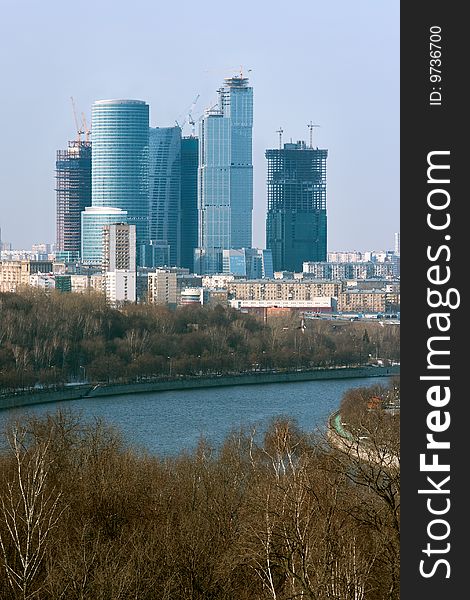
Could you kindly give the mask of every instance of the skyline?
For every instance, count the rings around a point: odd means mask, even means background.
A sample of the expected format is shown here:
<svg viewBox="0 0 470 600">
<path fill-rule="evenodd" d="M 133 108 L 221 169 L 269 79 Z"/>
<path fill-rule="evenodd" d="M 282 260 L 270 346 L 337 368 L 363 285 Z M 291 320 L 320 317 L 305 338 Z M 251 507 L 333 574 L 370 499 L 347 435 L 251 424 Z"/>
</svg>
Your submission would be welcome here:
<svg viewBox="0 0 470 600">
<path fill-rule="evenodd" d="M 226 21 L 213 2 L 206 2 L 202 11 L 187 1 L 159 8 L 140 0 L 129 14 L 125 2 L 102 2 L 93 8 L 93 19 L 85 19 L 93 4 L 84 2 L 80 12 L 54 1 L 43 7 L 26 2 L 28 10 L 6 1 L 1 60 L 7 92 L 0 101 L 5 118 L 1 158 L 0 193 L 2 237 L 16 248 L 26 248 L 36 242 L 55 242 L 55 207 L 54 174 L 55 152 L 76 137 L 70 95 L 90 122 L 91 106 L 95 100 L 121 97 L 140 99 L 150 104 L 150 126 L 169 127 L 183 120 L 195 97 L 199 96 L 192 115 L 199 117 L 205 108 L 214 104 L 217 90 L 225 77 L 238 73 L 241 66 L 254 90 L 254 124 L 253 137 L 254 201 L 253 246 L 265 247 L 266 184 L 265 150 L 279 147 L 278 128 L 284 129 L 283 142 L 309 139 L 308 122 L 321 125 L 313 130 L 314 145 L 328 150 L 328 250 L 360 250 L 393 247 L 393 234 L 399 230 L 399 86 L 398 77 L 399 5 L 378 5 L 371 0 L 363 0 L 350 7 L 345 0 L 331 8 L 318 2 L 297 2 L 287 15 L 280 11 L 280 4 L 253 6 L 242 0 L 237 11 Z M 69 45 L 76 35 L 81 42 L 75 47 Z M 213 53 L 213 48 L 224 47 L 224 52 Z M 185 126 L 183 135 L 189 135 L 191 127 Z"/>
</svg>

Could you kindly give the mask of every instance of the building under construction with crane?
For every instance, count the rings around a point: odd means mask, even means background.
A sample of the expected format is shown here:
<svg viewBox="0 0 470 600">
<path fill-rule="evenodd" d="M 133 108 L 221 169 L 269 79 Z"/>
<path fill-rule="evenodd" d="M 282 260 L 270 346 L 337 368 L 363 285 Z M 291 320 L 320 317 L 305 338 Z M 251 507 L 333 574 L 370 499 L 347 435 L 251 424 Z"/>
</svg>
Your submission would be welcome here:
<svg viewBox="0 0 470 600">
<path fill-rule="evenodd" d="M 75 260 L 80 256 L 81 238 L 81 212 L 91 205 L 91 152 L 90 129 L 87 124 L 85 116 L 82 112 L 81 124 L 79 124 L 74 101 L 71 96 L 72 106 L 76 129 L 76 139 L 68 142 L 67 150 L 57 150 L 56 161 L 56 246 L 58 256 L 68 260 Z"/>
</svg>

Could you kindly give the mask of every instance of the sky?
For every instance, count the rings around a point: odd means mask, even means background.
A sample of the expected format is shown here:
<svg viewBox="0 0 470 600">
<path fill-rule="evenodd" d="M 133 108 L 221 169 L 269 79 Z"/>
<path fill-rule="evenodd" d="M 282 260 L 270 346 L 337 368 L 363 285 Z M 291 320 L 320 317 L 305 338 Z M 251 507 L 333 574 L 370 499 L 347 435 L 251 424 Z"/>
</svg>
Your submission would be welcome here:
<svg viewBox="0 0 470 600">
<path fill-rule="evenodd" d="M 394 235 L 399 229 L 399 0 L 333 0 L 238 0 L 234 2 L 172 0 L 81 0 L 77 2 L 24 0 L 1 0 L 0 51 L 2 137 L 0 144 L 0 226 L 3 241 L 11 242 L 14 248 L 30 248 L 32 243 L 55 242 L 55 154 L 76 136 L 71 96 L 79 116 L 83 112 L 90 123 L 92 101 L 108 98 L 135 98 L 150 103 L 150 126 L 172 126 L 183 121 L 195 98 L 199 96 L 192 114 L 198 118 L 206 108 L 214 104 L 223 78 L 242 72 L 248 76 L 254 91 L 253 163 L 254 172 L 253 246 L 265 247 L 266 184 L 265 149 L 279 147 L 278 129 L 283 128 L 283 142 L 309 139 L 308 122 L 314 122 L 313 145 L 328 149 L 327 181 L 328 251 L 393 249 Z M 188 124 L 182 133 L 189 135 L 192 129 Z"/>
</svg>

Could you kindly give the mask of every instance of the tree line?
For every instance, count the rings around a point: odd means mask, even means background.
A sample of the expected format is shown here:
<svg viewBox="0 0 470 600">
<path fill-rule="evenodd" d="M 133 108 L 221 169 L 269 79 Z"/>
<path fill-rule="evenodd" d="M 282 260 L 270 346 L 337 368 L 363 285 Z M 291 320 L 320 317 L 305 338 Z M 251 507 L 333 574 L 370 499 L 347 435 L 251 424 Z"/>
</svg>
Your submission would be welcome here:
<svg viewBox="0 0 470 600">
<path fill-rule="evenodd" d="M 21 293 L 0 293 L 0 389 L 6 390 L 63 384 L 75 381 L 105 382 L 116 381 L 131 382 L 147 378 L 204 375 L 214 373 L 237 373 L 255 370 L 308 368 L 363 364 L 375 359 L 399 360 L 399 326 L 382 326 L 378 323 L 368 323 L 307 320 L 302 324 L 299 316 L 275 317 L 266 321 L 221 305 L 213 307 L 191 306 L 171 310 L 165 306 L 128 304 L 118 309 L 108 306 L 101 295 L 46 293 L 36 290 L 28 290 Z"/>
<path fill-rule="evenodd" d="M 233 432 L 218 449 L 201 440 L 196 450 L 163 459 L 125 445 L 119 433 L 99 420 L 87 422 L 72 412 L 58 412 L 41 418 L 27 417 L 10 423 L 5 431 L 4 450 L 0 455 L 0 598 L 48 600 L 117 600 L 135 598 L 142 600 L 292 600 L 296 598 L 315 600 L 399 600 L 399 467 L 381 461 L 375 453 L 368 461 L 353 442 L 347 450 L 337 448 L 319 435 L 308 434 L 289 418 L 275 418 L 263 433 L 247 429 Z M 369 435 L 380 446 L 383 432 L 370 427 Z M 364 405 L 355 412 L 365 418 L 368 411 Z M 361 390 L 365 398 L 378 390 Z"/>
</svg>

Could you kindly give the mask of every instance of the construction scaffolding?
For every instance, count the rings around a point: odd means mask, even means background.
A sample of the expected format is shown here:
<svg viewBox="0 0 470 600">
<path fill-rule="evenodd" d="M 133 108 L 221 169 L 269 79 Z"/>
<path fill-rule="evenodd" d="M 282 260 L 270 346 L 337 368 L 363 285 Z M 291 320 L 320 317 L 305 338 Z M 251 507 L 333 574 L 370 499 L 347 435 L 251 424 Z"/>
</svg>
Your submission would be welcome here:
<svg viewBox="0 0 470 600">
<path fill-rule="evenodd" d="M 67 150 L 58 150 L 56 157 L 56 240 L 58 252 L 70 252 L 77 256 L 80 252 L 81 238 L 81 213 L 87 206 L 91 206 L 91 141 L 69 141 Z"/>
</svg>

